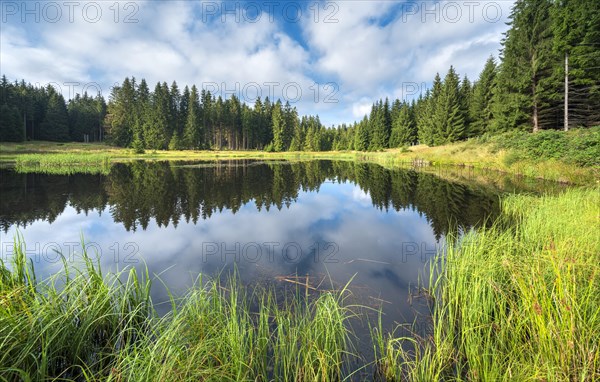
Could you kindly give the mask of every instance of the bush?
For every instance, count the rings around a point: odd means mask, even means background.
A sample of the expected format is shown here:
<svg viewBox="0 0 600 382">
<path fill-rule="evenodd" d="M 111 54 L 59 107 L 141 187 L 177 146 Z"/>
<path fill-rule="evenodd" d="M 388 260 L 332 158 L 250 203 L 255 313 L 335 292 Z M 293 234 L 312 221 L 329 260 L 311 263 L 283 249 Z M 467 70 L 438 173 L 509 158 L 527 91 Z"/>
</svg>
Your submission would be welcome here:
<svg viewBox="0 0 600 382">
<path fill-rule="evenodd" d="M 521 131 L 513 131 L 496 136 L 490 140 L 494 145 L 494 149 L 505 149 L 514 150 L 513 154 L 505 159 L 513 162 L 521 158 L 526 159 L 555 159 L 575 164 L 581 166 L 596 166 L 600 165 L 600 126 L 596 127 L 583 129 L 574 129 L 568 132 L 551 130 L 532 133 Z"/>
</svg>

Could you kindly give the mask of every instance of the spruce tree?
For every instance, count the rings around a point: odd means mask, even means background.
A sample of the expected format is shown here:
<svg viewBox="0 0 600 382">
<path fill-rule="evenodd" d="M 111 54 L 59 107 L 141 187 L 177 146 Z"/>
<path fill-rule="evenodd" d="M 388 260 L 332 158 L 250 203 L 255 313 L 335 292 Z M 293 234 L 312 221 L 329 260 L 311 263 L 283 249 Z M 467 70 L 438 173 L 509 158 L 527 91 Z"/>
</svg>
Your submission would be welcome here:
<svg viewBox="0 0 600 382">
<path fill-rule="evenodd" d="M 272 113 L 272 120 L 273 142 L 273 147 L 275 151 L 280 152 L 286 149 L 285 145 L 285 141 L 284 134 L 287 132 L 285 116 L 282 107 L 281 102 L 278 100 L 276 104 L 274 105 Z"/>
<path fill-rule="evenodd" d="M 473 95 L 473 87 L 470 81 L 466 75 L 465 75 L 460 85 L 459 94 L 459 105 L 464 121 L 464 130 L 463 138 L 470 137 L 476 135 L 471 132 L 471 128 L 470 126 L 472 121 L 470 111 Z"/>
<path fill-rule="evenodd" d="M 417 121 L 418 133 L 419 140 L 421 144 L 432 145 L 434 144 L 434 138 L 439 128 L 439 124 L 436 118 L 436 108 L 442 92 L 442 82 L 438 72 L 436 74 L 431 91 L 427 91 L 424 98 L 421 101 L 419 107 L 419 113 Z"/>
<path fill-rule="evenodd" d="M 452 66 L 451 66 L 444 80 L 441 93 L 435 107 L 434 122 L 435 120 L 434 144 L 439 145 L 459 140 L 464 138 L 465 132 L 464 116 L 461 108 L 459 82 L 458 75 Z"/>
<path fill-rule="evenodd" d="M 294 134 L 290 146 L 289 151 L 302 151 L 304 147 L 304 127 L 306 124 L 306 117 L 302 117 L 302 121 L 299 123 L 295 123 L 294 130 Z"/>
<path fill-rule="evenodd" d="M 370 145 L 369 138 L 369 122 L 367 116 L 364 116 L 363 120 L 358 124 L 355 130 L 354 145 L 354 149 L 358 151 L 367 151 Z"/>
<path fill-rule="evenodd" d="M 200 119 L 200 103 L 198 91 L 194 84 L 191 89 L 187 103 L 187 115 L 183 138 L 183 146 L 190 149 L 198 149 L 202 147 L 202 122 Z"/>
<path fill-rule="evenodd" d="M 393 122 L 392 130 L 390 140 L 390 147 L 396 148 L 399 147 L 413 144 L 416 140 L 417 136 L 416 125 L 411 108 L 407 103 L 402 103 L 396 116 Z"/>
<path fill-rule="evenodd" d="M 152 107 L 151 118 L 144 123 L 143 128 L 146 147 L 156 150 L 166 149 L 168 142 L 169 109 L 168 88 L 165 84 L 157 83 L 152 96 Z"/>
<path fill-rule="evenodd" d="M 551 10 L 553 39 L 553 50 L 557 56 L 557 62 L 553 67 L 551 78 L 551 82 L 557 85 L 552 98 L 558 115 L 556 128 L 564 128 L 565 60 L 568 64 L 568 127 L 583 126 L 592 126 L 600 124 L 600 2 L 593 0 L 555 1 Z"/>
<path fill-rule="evenodd" d="M 469 130 L 470 136 L 477 136 L 485 133 L 491 131 L 491 123 L 493 119 L 492 103 L 495 85 L 496 69 L 496 64 L 494 59 L 491 55 L 487 60 L 483 69 L 477 81 L 474 86 L 473 92 L 473 96 L 470 109 L 471 123 Z"/>
<path fill-rule="evenodd" d="M 25 138 L 23 124 L 17 107 L 13 106 L 8 106 L 7 104 L 3 104 L 0 108 L 0 141 L 5 142 L 22 142 Z"/>
<path fill-rule="evenodd" d="M 39 138 L 43 140 L 56 141 L 69 141 L 69 123 L 67 110 L 63 96 L 54 91 L 52 87 L 48 84 L 48 91 L 50 95 L 48 106 L 44 120 L 41 125 Z"/>
<path fill-rule="evenodd" d="M 511 27 L 507 32 L 503 42 L 502 59 L 497 79 L 497 87 L 494 93 L 493 111 L 494 115 L 494 130 L 501 131 L 516 128 L 527 128 L 535 132 L 541 129 L 546 122 L 541 120 L 548 101 L 548 92 L 553 86 L 549 78 L 552 65 L 558 61 L 552 50 L 552 44 L 550 22 L 550 14 L 551 0 L 523 0 L 516 3 L 510 16 L 510 23 Z"/>
<path fill-rule="evenodd" d="M 127 147 L 131 144 L 133 137 L 133 129 L 135 122 L 135 113 L 131 112 L 135 109 L 135 81 L 130 80 L 127 76 L 120 87 L 114 87 L 111 91 L 110 100 L 108 106 L 108 121 L 110 124 L 110 140 L 117 146 Z"/>
<path fill-rule="evenodd" d="M 387 148 L 389 138 L 387 125 L 389 113 L 386 111 L 386 107 L 381 100 L 379 102 L 373 105 L 369 121 L 371 132 L 369 146 L 369 150 L 374 151 L 382 150 Z"/>
</svg>

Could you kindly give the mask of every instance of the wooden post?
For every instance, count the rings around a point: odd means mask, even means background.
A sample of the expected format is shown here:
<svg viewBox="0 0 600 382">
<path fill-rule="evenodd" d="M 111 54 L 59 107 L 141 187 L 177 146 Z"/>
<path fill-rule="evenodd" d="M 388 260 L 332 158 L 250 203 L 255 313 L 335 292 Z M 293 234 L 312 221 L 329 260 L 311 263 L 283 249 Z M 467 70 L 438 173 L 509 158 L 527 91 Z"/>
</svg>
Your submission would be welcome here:
<svg viewBox="0 0 600 382">
<path fill-rule="evenodd" d="M 568 99 L 568 90 L 569 86 L 568 75 L 568 54 L 566 51 L 565 56 L 565 68 L 564 99 L 564 131 L 568 131 L 569 129 L 569 120 Z"/>
</svg>

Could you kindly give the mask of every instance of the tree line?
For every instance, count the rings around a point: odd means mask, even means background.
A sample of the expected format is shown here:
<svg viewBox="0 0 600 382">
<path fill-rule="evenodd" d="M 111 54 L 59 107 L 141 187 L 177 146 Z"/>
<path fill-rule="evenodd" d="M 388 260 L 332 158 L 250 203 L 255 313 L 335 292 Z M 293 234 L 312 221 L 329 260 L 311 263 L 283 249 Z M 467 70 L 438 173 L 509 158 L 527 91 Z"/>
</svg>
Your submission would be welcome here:
<svg viewBox="0 0 600 382">
<path fill-rule="evenodd" d="M 71 141 L 98 141 L 103 139 L 104 130 L 103 126 L 107 108 L 104 98 L 97 94 L 94 98 L 86 93 L 82 96 L 78 94 L 72 99 L 66 102 L 62 94 L 56 91 L 53 86 L 37 87 L 25 81 L 10 83 L 4 74 L 0 81 L 0 141 L 19 142 L 26 140 Z"/>
<path fill-rule="evenodd" d="M 443 78 L 436 73 L 432 86 L 413 101 L 384 99 L 374 103 L 369 114 L 353 124 L 326 128 L 316 116 L 299 116 L 297 110 L 288 103 L 258 98 L 252 106 L 233 95 L 227 100 L 193 86 L 180 90 L 177 84 L 157 83 L 152 92 L 144 79 L 126 78 L 121 85 L 113 88 L 106 106 L 102 97 L 78 96 L 68 102 L 51 87 L 39 88 L 21 82 L 9 83 L 3 75 L 1 86 L 2 95 L 0 141 L 21 141 L 27 139 L 94 141 L 105 139 L 117 146 L 134 148 L 138 152 L 148 149 L 222 149 L 237 150 L 260 149 L 271 151 L 379 150 L 416 144 L 439 145 L 485 134 L 491 134 L 517 129 L 536 131 L 543 129 L 563 129 L 600 125 L 600 2 L 593 0 L 518 0 L 510 16 L 510 28 L 505 34 L 499 61 L 490 56 L 476 81 L 460 76 L 452 66 Z"/>
<path fill-rule="evenodd" d="M 175 80 L 170 86 L 165 82 L 157 83 L 151 93 L 144 78 L 138 84 L 135 78 L 126 78 L 121 85 L 112 89 L 104 126 L 114 144 L 125 147 L 132 147 L 137 150 L 152 149 L 223 149 L 236 150 L 263 149 L 274 151 L 330 150 L 334 132 L 327 129 L 321 124 L 318 117 L 310 116 L 299 117 L 297 109 L 286 102 L 257 99 L 253 106 L 249 106 L 234 95 L 227 99 L 212 94 L 204 89 L 200 90 L 194 85 L 190 88 L 186 85 L 181 92 Z"/>
</svg>

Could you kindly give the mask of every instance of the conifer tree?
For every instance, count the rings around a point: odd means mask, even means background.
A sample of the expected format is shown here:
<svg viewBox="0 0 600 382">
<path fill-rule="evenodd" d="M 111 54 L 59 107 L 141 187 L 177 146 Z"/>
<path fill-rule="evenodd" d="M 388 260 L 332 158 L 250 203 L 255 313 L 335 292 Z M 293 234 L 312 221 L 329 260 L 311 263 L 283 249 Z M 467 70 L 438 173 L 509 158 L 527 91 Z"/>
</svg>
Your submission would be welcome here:
<svg viewBox="0 0 600 382">
<path fill-rule="evenodd" d="M 394 120 L 390 140 L 390 147 L 394 148 L 412 144 L 416 141 L 417 135 L 416 126 L 411 108 L 407 103 L 402 103 Z"/>
<path fill-rule="evenodd" d="M 369 147 L 370 143 L 369 130 L 369 122 L 366 114 L 363 119 L 357 126 L 355 130 L 354 145 L 354 149 L 358 151 L 367 151 Z"/>
<path fill-rule="evenodd" d="M 190 149 L 198 149 L 202 147 L 202 122 L 200 119 L 200 102 L 197 88 L 194 84 L 191 89 L 187 103 L 187 115 L 183 138 L 183 146 Z"/>
<path fill-rule="evenodd" d="M 272 113 L 272 120 L 273 142 L 273 147 L 275 151 L 280 152 L 285 150 L 285 146 L 284 135 L 286 131 L 286 122 L 284 114 L 281 103 L 279 99 L 275 105 L 274 105 Z"/>
<path fill-rule="evenodd" d="M 434 122 L 435 120 L 434 144 L 439 145 L 459 140 L 464 138 L 465 128 L 463 112 L 460 101 L 459 78 L 453 67 L 451 66 L 444 80 L 441 93 L 435 107 Z"/>
<path fill-rule="evenodd" d="M 496 70 L 496 66 L 494 58 L 490 56 L 487 60 L 483 70 L 480 74 L 478 79 L 474 86 L 473 95 L 469 112 L 471 119 L 471 124 L 469 130 L 471 136 L 476 136 L 491 131 L 491 123 L 493 118 L 492 103 L 495 85 Z"/>
<path fill-rule="evenodd" d="M 65 141 L 69 140 L 69 122 L 67 110 L 63 96 L 59 94 L 48 84 L 47 90 L 50 95 L 48 106 L 44 120 L 41 125 L 39 138 L 43 140 L 56 141 Z"/>
<path fill-rule="evenodd" d="M 557 58 L 552 49 L 552 44 L 550 22 L 550 8 L 552 4 L 550 0 L 524 0 L 516 3 L 510 16 L 510 22 L 511 28 L 506 32 L 506 36 L 503 42 L 502 59 L 497 79 L 497 87 L 494 94 L 494 130 L 501 131 L 516 128 L 527 128 L 535 132 L 541 129 L 543 123 L 539 118 L 545 105 L 548 101 L 548 89 L 552 87 L 549 77 L 551 66 L 557 62 Z"/>
</svg>

